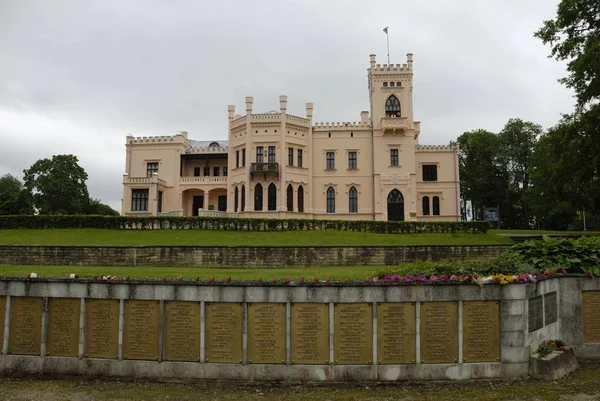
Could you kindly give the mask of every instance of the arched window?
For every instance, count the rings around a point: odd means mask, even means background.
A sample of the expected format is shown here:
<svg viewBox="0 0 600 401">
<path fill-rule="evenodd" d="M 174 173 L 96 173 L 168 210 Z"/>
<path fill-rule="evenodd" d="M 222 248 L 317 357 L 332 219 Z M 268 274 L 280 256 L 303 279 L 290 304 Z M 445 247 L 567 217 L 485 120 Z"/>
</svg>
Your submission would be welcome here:
<svg viewBox="0 0 600 401">
<path fill-rule="evenodd" d="M 238 205 L 239 199 L 238 201 L 239 192 L 238 188 L 236 185 L 234 192 L 234 212 L 237 213 L 238 209 Z"/>
<path fill-rule="evenodd" d="M 289 212 L 293 212 L 293 188 L 291 184 L 289 184 L 287 188 L 287 211 Z"/>
<path fill-rule="evenodd" d="M 400 101 L 393 95 L 391 95 L 387 100 L 385 106 L 386 117 L 400 117 L 401 115 Z"/>
<path fill-rule="evenodd" d="M 349 213 L 357 213 L 358 211 L 357 195 L 357 191 L 355 187 L 351 187 L 349 191 Z"/>
<path fill-rule="evenodd" d="M 335 213 L 335 190 L 331 187 L 329 187 L 327 191 L 327 213 Z"/>
<path fill-rule="evenodd" d="M 275 184 L 271 183 L 268 188 L 268 210 L 271 211 L 275 211 L 276 209 L 276 203 L 277 190 Z"/>
<path fill-rule="evenodd" d="M 433 199 L 433 215 L 439 216 L 440 214 L 440 200 L 438 196 L 434 196 Z"/>
<path fill-rule="evenodd" d="M 241 211 L 243 212 L 245 209 L 245 187 L 246 186 L 242 185 L 241 190 Z"/>
<path fill-rule="evenodd" d="M 263 189 L 261 184 L 259 183 L 260 184 L 256 184 L 255 188 L 254 199 L 254 210 L 257 211 L 262 211 L 263 209 Z"/>
<path fill-rule="evenodd" d="M 429 216 L 430 214 L 430 200 L 428 196 L 424 196 L 422 199 L 422 212 L 423 216 Z"/>
<path fill-rule="evenodd" d="M 303 205 L 304 197 L 303 188 L 304 187 L 300 186 L 298 188 L 298 194 L 297 205 L 298 211 L 299 213 L 303 213 L 304 210 Z"/>
</svg>

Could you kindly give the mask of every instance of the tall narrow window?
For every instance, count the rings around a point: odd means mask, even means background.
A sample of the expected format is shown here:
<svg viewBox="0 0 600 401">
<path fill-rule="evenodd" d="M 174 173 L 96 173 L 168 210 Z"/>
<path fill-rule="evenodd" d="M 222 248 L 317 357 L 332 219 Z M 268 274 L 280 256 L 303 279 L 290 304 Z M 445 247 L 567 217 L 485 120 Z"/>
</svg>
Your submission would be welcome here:
<svg viewBox="0 0 600 401">
<path fill-rule="evenodd" d="M 241 210 L 242 212 L 245 211 L 245 185 L 242 185 L 241 190 Z"/>
<path fill-rule="evenodd" d="M 401 115 L 400 101 L 393 95 L 391 95 L 387 100 L 385 106 L 386 117 L 400 117 Z"/>
<path fill-rule="evenodd" d="M 228 167 L 223 167 L 223 176 L 228 176 Z"/>
<path fill-rule="evenodd" d="M 433 199 L 433 215 L 438 216 L 440 215 L 440 200 L 438 196 L 434 196 Z"/>
<path fill-rule="evenodd" d="M 256 184 L 254 192 L 254 210 L 257 211 L 262 211 L 263 209 L 263 189 L 261 184 Z"/>
<path fill-rule="evenodd" d="M 293 212 L 293 188 L 291 184 L 289 184 L 287 188 L 287 211 L 289 212 Z"/>
<path fill-rule="evenodd" d="M 335 159 L 334 152 L 327 152 L 326 155 L 326 169 L 334 169 L 335 167 Z"/>
<path fill-rule="evenodd" d="M 246 148 L 242 149 L 242 166 L 245 166 L 246 156 L 246 149 L 244 149 Z"/>
<path fill-rule="evenodd" d="M 162 206 L 163 192 L 161 191 L 158 192 L 157 207 L 157 212 L 160 213 L 162 212 Z"/>
<path fill-rule="evenodd" d="M 430 214 L 430 200 L 428 196 L 424 196 L 422 199 L 422 212 L 423 216 L 429 216 Z"/>
<path fill-rule="evenodd" d="M 132 211 L 148 211 L 148 205 L 149 189 L 132 189 Z"/>
<path fill-rule="evenodd" d="M 290 147 L 288 149 L 288 164 L 289 166 L 293 166 L 294 152 L 294 148 Z"/>
<path fill-rule="evenodd" d="M 398 149 L 390 149 L 390 165 L 393 166 L 398 166 L 399 164 L 399 154 Z"/>
<path fill-rule="evenodd" d="M 304 195 L 303 188 L 304 187 L 300 186 L 298 188 L 298 193 L 297 198 L 298 196 L 297 203 L 298 211 L 299 213 L 303 213 L 304 211 L 304 206 L 303 208 L 304 202 Z"/>
<path fill-rule="evenodd" d="M 423 181 L 436 181 L 438 180 L 437 173 L 437 165 L 423 165 L 422 167 Z"/>
<path fill-rule="evenodd" d="M 297 167 L 302 168 L 303 166 L 303 151 L 302 149 L 298 149 L 298 160 Z"/>
<path fill-rule="evenodd" d="M 158 173 L 159 162 L 153 162 L 151 163 L 147 163 L 147 177 L 152 177 L 154 173 Z"/>
<path fill-rule="evenodd" d="M 238 200 L 239 192 L 238 188 L 236 185 L 234 192 L 234 213 L 237 213 L 238 209 L 238 205 L 239 199 Z"/>
<path fill-rule="evenodd" d="M 200 175 L 200 167 L 194 167 L 194 175 L 195 177 L 199 177 Z"/>
<path fill-rule="evenodd" d="M 264 159 L 263 158 L 263 148 L 264 147 L 260 146 L 256 148 L 256 163 L 263 163 Z"/>
<path fill-rule="evenodd" d="M 357 152 L 352 151 L 354 152 L 349 152 L 348 155 L 349 169 L 357 169 Z"/>
<path fill-rule="evenodd" d="M 335 213 L 335 190 L 331 187 L 329 187 L 327 191 L 327 213 Z"/>
<path fill-rule="evenodd" d="M 214 167 L 213 170 L 213 176 L 216 177 L 220 176 L 220 167 Z"/>
<path fill-rule="evenodd" d="M 270 163 L 274 163 L 276 162 L 275 151 L 275 146 L 269 146 L 268 149 L 268 162 Z"/>
<path fill-rule="evenodd" d="M 277 191 L 275 184 L 271 183 L 268 188 L 268 210 L 271 211 L 276 211 Z"/>
<path fill-rule="evenodd" d="M 351 187 L 349 193 L 349 213 L 358 213 L 358 195 L 357 191 L 355 187 Z"/>
<path fill-rule="evenodd" d="M 240 167 L 239 160 L 240 162 L 239 156 L 240 158 L 240 153 L 238 149 L 236 152 L 236 168 L 239 168 Z"/>
</svg>

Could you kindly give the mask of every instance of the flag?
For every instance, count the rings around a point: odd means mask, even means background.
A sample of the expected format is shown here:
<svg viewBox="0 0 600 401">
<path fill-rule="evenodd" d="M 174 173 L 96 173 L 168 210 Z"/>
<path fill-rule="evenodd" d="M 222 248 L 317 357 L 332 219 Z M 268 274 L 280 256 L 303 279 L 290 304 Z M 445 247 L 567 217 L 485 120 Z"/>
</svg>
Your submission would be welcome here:
<svg viewBox="0 0 600 401">
<path fill-rule="evenodd" d="M 388 34 L 388 30 L 389 26 L 386 25 L 383 29 L 383 32 L 386 34 Z"/>
</svg>

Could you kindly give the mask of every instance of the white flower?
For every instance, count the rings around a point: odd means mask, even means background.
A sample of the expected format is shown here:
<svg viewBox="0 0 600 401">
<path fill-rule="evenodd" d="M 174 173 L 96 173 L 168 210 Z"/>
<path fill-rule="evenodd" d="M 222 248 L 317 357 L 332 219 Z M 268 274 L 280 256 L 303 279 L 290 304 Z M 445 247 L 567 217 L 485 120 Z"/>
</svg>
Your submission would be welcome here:
<svg viewBox="0 0 600 401">
<path fill-rule="evenodd" d="M 474 279 L 474 280 L 477 284 L 482 285 L 489 284 L 494 282 L 494 280 L 491 275 L 486 277 L 479 277 L 478 279 Z"/>
<path fill-rule="evenodd" d="M 37 274 L 33 272 L 31 273 L 30 274 L 30 278 L 37 278 Z"/>
<path fill-rule="evenodd" d="M 75 274 L 73 273 L 71 273 L 69 277 L 70 279 L 74 279 L 75 278 Z"/>
</svg>

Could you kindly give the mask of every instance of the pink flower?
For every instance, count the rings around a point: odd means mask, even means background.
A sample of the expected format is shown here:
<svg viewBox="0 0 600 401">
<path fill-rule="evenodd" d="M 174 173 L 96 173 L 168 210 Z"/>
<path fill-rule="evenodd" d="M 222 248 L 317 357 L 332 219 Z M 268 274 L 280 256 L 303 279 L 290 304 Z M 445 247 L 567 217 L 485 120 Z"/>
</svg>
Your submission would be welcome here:
<svg viewBox="0 0 600 401">
<path fill-rule="evenodd" d="M 387 274 L 384 278 L 384 282 L 392 282 L 392 277 L 388 275 Z"/>
<path fill-rule="evenodd" d="M 442 282 L 448 281 L 448 276 L 446 274 L 442 274 L 440 277 L 440 281 L 444 281 Z"/>
<path fill-rule="evenodd" d="M 451 281 L 457 281 L 458 279 L 456 275 L 454 274 L 452 274 L 449 279 Z"/>
<path fill-rule="evenodd" d="M 325 281 L 328 283 L 329 283 L 331 279 L 329 278 L 331 277 L 327 277 Z"/>
<path fill-rule="evenodd" d="M 527 278 L 533 283 L 537 282 L 537 277 L 534 275 L 529 274 L 528 273 Z"/>
<path fill-rule="evenodd" d="M 588 269 L 587 274 L 590 276 L 592 276 L 592 270 L 590 269 Z"/>
<path fill-rule="evenodd" d="M 404 277 L 404 281 L 407 282 L 411 282 L 413 279 L 411 275 L 410 274 L 406 274 Z"/>
<path fill-rule="evenodd" d="M 271 282 L 273 283 L 277 283 L 277 279 L 276 278 L 272 278 Z"/>
<path fill-rule="evenodd" d="M 522 273 L 519 273 L 519 281 L 527 282 L 528 278 L 526 274 Z"/>
<path fill-rule="evenodd" d="M 130 279 L 130 276 L 126 275 L 124 279 L 127 281 L 131 280 Z"/>
<path fill-rule="evenodd" d="M 563 274 L 566 274 L 567 273 L 566 269 L 563 268 L 562 271 Z"/>
<path fill-rule="evenodd" d="M 550 274 L 551 273 L 547 270 L 546 269 L 543 273 L 544 275 L 549 276 Z"/>
<path fill-rule="evenodd" d="M 299 278 L 300 283 L 304 283 L 305 282 L 305 278 L 304 277 L 300 277 L 300 280 Z"/>
<path fill-rule="evenodd" d="M 364 280 L 364 282 L 370 282 L 370 278 L 369 277 L 365 277 Z"/>
<path fill-rule="evenodd" d="M 92 278 L 93 280 L 97 280 L 98 278 L 97 274 L 96 276 L 95 274 Z M 29 278 L 29 275 L 28 276 Z"/>
<path fill-rule="evenodd" d="M 115 274 L 115 276 L 113 276 L 109 279 L 112 281 L 114 281 L 118 280 L 118 278 Z"/>
<path fill-rule="evenodd" d="M 432 282 L 436 282 L 438 279 L 435 275 L 431 275 L 429 280 Z"/>
<path fill-rule="evenodd" d="M 396 274 L 392 276 L 392 281 L 395 282 L 400 282 L 401 280 L 400 276 Z"/>
<path fill-rule="evenodd" d="M 285 280 L 284 278 L 285 283 L 289 283 L 291 281 L 289 277 L 285 277 Z"/>
<path fill-rule="evenodd" d="M 166 280 L 166 277 L 163 275 L 161 279 L 164 281 Z"/>
<path fill-rule="evenodd" d="M 319 281 L 318 277 L 314 277 L 313 281 L 316 283 L 320 282 Z"/>
<path fill-rule="evenodd" d="M 215 279 L 212 275 L 209 279 L 209 282 L 213 283 L 215 280 Z"/>
<path fill-rule="evenodd" d="M 416 279 L 418 281 L 419 281 L 423 282 L 427 280 L 427 277 L 423 274 L 419 275 Z"/>
<path fill-rule="evenodd" d="M 348 278 L 344 278 L 344 282 L 347 283 L 349 282 Z"/>
<path fill-rule="evenodd" d="M 181 276 L 179 276 L 178 279 L 178 281 L 182 281 L 183 277 Z"/>
<path fill-rule="evenodd" d="M 372 278 L 373 282 L 379 282 L 380 280 L 378 276 L 376 276 Z"/>
<path fill-rule="evenodd" d="M 231 282 L 231 278 L 229 275 L 226 279 L 227 282 Z"/>
<path fill-rule="evenodd" d="M 199 276 L 195 276 L 194 280 L 197 281 L 199 281 Z"/>
<path fill-rule="evenodd" d="M 259 283 L 262 282 L 262 277 L 259 277 L 257 280 Z"/>
</svg>

